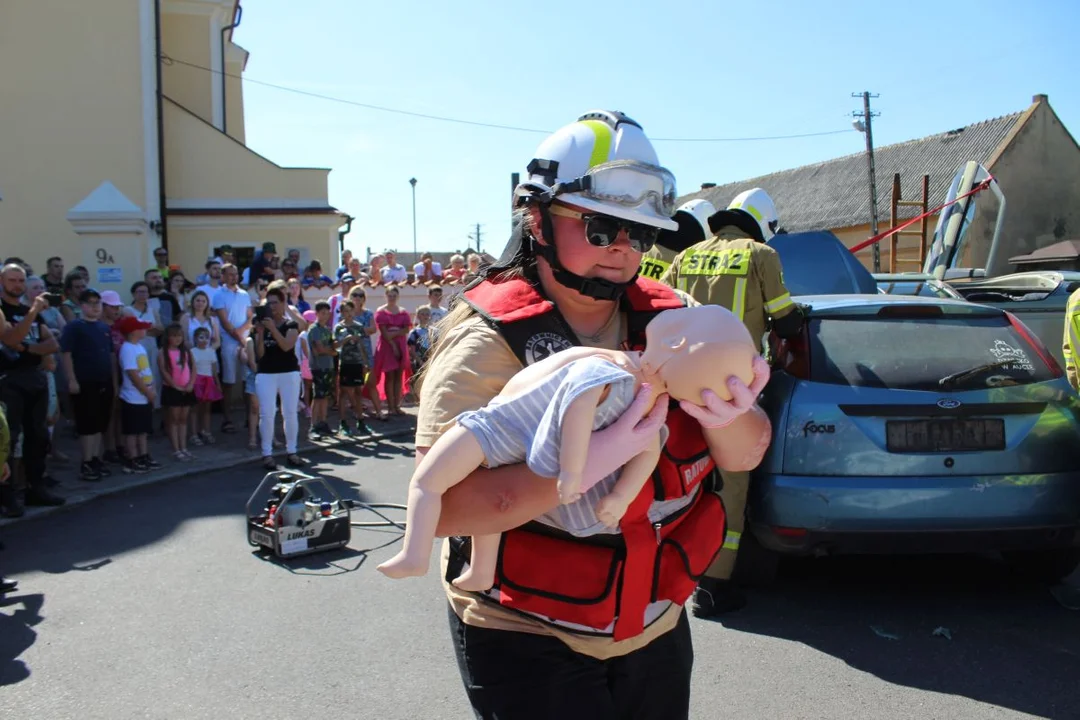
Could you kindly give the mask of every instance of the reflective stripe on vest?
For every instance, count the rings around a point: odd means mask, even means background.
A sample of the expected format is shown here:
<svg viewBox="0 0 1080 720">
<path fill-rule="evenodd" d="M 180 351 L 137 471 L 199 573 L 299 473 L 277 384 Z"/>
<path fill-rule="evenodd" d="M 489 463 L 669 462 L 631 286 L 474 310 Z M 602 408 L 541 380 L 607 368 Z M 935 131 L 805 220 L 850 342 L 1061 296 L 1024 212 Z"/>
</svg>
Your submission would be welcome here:
<svg viewBox="0 0 1080 720">
<path fill-rule="evenodd" d="M 741 533 L 730 529 L 725 536 L 725 540 L 722 547 L 726 550 L 737 550 L 739 547 L 741 539 Z"/>
</svg>

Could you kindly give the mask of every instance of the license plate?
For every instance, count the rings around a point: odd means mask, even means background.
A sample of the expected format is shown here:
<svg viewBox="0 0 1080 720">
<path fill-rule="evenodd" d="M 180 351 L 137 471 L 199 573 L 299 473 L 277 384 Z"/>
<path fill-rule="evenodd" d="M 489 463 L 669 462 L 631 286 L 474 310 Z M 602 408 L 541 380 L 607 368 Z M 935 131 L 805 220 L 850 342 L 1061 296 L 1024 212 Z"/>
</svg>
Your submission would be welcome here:
<svg viewBox="0 0 1080 720">
<path fill-rule="evenodd" d="M 1005 449 L 1004 421 L 1000 419 L 934 419 L 936 420 L 886 421 L 887 449 L 891 452 L 951 452 Z"/>
<path fill-rule="evenodd" d="M 250 530 L 250 536 L 252 541 L 258 544 L 273 549 L 273 539 L 269 534 L 254 530 Z"/>
</svg>

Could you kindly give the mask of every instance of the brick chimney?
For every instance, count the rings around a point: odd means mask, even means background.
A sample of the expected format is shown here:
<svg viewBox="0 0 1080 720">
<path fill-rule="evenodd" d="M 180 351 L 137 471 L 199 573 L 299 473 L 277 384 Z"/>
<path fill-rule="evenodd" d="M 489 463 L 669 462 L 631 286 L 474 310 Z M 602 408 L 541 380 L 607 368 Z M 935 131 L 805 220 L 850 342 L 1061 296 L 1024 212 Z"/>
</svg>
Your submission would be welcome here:
<svg viewBox="0 0 1080 720">
<path fill-rule="evenodd" d="M 1032 99 L 1033 104 L 1041 102 L 1044 103 L 1048 103 L 1048 94 L 1035 94 Z"/>
</svg>

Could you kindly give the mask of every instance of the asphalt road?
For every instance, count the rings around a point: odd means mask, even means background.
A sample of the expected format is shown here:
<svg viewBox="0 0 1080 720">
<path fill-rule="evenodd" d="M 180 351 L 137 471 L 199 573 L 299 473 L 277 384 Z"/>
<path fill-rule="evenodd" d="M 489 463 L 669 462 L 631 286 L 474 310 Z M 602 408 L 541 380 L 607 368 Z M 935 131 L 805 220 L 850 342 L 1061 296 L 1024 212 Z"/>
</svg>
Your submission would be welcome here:
<svg viewBox="0 0 1080 720">
<path fill-rule="evenodd" d="M 443 600 L 435 572 L 415 581 L 389 581 L 374 568 L 396 549 L 397 531 L 357 530 L 347 549 L 280 564 L 256 557 L 244 540 L 243 508 L 261 474 L 254 466 L 143 487 L 5 530 L 1 567 L 21 582 L 21 591 L 0 602 L 0 717 L 39 720 L 58 718 L 354 718 L 467 720 L 471 717 L 450 648 Z M 1043 588 L 1022 587 L 991 559 L 967 558 L 929 560 L 910 558 L 798 562 L 787 566 L 776 588 L 752 593 L 750 607 L 721 622 L 692 621 L 696 652 L 692 718 L 1080 718 L 1080 614 L 1060 608 Z M 311 456 L 346 495 L 370 502 L 404 502 L 412 445 L 385 443 L 372 448 L 346 448 Z M 952 639 L 931 634 L 946 627 Z"/>
</svg>

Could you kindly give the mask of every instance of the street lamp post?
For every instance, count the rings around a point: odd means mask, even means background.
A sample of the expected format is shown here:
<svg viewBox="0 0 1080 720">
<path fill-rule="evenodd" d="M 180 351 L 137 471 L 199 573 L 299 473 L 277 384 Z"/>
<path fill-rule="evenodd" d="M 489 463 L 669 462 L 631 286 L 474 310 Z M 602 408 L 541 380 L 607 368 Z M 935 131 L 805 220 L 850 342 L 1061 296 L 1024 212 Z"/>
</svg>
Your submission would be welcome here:
<svg viewBox="0 0 1080 720">
<path fill-rule="evenodd" d="M 412 206 L 413 228 L 413 261 L 417 261 L 417 244 L 416 221 L 416 199 L 415 188 L 418 180 L 414 177 L 409 179 L 409 182 L 412 188 Z"/>
</svg>

